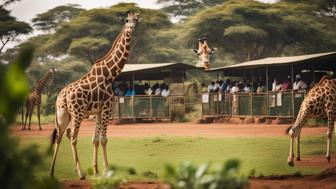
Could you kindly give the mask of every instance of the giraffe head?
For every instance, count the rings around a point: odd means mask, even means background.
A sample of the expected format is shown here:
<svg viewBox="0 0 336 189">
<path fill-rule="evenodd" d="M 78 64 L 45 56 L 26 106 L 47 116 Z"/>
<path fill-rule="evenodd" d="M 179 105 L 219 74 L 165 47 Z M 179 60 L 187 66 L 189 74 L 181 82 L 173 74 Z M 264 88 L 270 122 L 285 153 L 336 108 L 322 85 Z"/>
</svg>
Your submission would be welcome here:
<svg viewBox="0 0 336 189">
<path fill-rule="evenodd" d="M 196 66 L 200 67 L 204 67 L 205 69 L 209 69 L 210 67 L 210 58 L 211 54 L 215 52 L 218 49 L 216 48 L 210 48 L 208 45 L 206 37 L 198 40 L 198 49 L 193 49 L 193 50 L 199 57 L 199 61 Z"/>
<path fill-rule="evenodd" d="M 53 67 L 54 68 L 50 68 L 49 73 L 56 74 L 54 73 L 58 72 L 57 68 Z"/>
<path fill-rule="evenodd" d="M 131 34 L 133 31 L 135 27 L 139 20 L 140 15 L 137 13 L 133 13 L 135 12 L 131 10 L 127 12 L 128 15 L 125 21 L 126 21 L 125 30 L 128 34 Z"/>
</svg>

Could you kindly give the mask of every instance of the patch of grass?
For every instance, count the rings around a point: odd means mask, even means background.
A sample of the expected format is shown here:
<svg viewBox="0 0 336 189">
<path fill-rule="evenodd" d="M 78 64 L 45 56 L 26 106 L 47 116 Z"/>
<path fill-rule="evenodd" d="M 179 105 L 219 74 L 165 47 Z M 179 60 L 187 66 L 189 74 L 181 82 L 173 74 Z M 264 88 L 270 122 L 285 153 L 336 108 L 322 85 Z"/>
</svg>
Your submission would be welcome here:
<svg viewBox="0 0 336 189">
<path fill-rule="evenodd" d="M 158 175 L 156 173 L 149 170 L 144 171 L 142 172 L 142 176 L 144 176 L 146 178 L 155 179 L 153 178 L 158 178 Z"/>
<path fill-rule="evenodd" d="M 326 153 L 326 150 L 322 149 L 320 149 L 316 150 L 307 152 L 308 155 L 322 155 Z"/>
<path fill-rule="evenodd" d="M 44 116 L 46 115 L 41 114 L 40 117 L 41 124 L 48 124 L 53 123 L 55 122 L 55 118 L 54 114 L 48 115 Z M 37 114 L 35 111 L 34 114 L 32 116 L 31 123 L 34 124 L 38 124 Z M 19 114 L 16 116 L 15 123 L 20 124 L 21 124 L 22 121 L 21 114 Z M 27 120 L 27 126 L 28 124 L 28 118 Z M 25 117 L 24 118 L 25 120 Z"/>
<path fill-rule="evenodd" d="M 107 146 L 109 163 L 118 167 L 132 167 L 140 174 L 135 177 L 141 179 L 146 179 L 142 173 L 149 170 L 157 175 L 158 178 L 162 178 L 164 165 L 168 163 L 173 165 L 177 165 L 181 162 L 188 160 L 197 165 L 207 162 L 216 163 L 222 163 L 230 159 L 239 159 L 241 163 L 241 168 L 242 174 L 249 175 L 253 169 L 256 175 L 290 175 L 299 172 L 303 175 L 316 173 L 322 170 L 316 168 L 294 167 L 288 167 L 287 161 L 289 142 L 289 138 L 285 137 L 265 138 L 248 137 L 240 138 L 210 138 L 188 137 L 161 137 L 139 138 L 110 138 Z M 65 179 L 63 178 L 72 179 L 77 178 L 74 168 L 70 143 L 65 136 L 61 144 L 56 164 L 55 174 L 58 178 Z M 91 141 L 91 137 L 79 137 L 78 142 L 78 151 L 82 169 L 87 170 L 92 167 L 93 147 Z M 325 140 L 321 137 L 302 137 L 302 157 L 309 155 L 313 152 L 325 148 Z M 34 143 L 38 145 L 38 149 L 45 152 L 49 144 L 49 138 L 45 137 L 25 138 L 21 139 L 21 145 L 24 146 Z M 42 176 L 48 176 L 49 168 L 52 156 L 48 156 L 46 167 L 37 175 Z M 101 172 L 103 169 L 101 148 L 99 148 L 99 168 Z M 336 143 L 333 139 L 332 149 L 336 152 Z"/>
<path fill-rule="evenodd" d="M 152 143 L 158 143 L 163 142 L 163 138 L 159 137 L 155 137 L 152 141 Z"/>
</svg>

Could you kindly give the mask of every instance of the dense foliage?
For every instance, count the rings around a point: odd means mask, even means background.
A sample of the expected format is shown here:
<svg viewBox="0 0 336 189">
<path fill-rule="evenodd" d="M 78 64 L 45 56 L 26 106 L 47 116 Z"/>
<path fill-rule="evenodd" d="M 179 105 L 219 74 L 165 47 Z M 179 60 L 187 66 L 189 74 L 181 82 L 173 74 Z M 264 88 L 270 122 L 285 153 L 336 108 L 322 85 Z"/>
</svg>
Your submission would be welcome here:
<svg viewBox="0 0 336 189">
<path fill-rule="evenodd" d="M 183 162 L 180 166 L 176 167 L 172 165 L 167 165 L 165 169 L 165 176 L 166 180 L 170 183 L 173 188 L 178 189 L 241 189 L 246 188 L 247 184 L 247 178 L 239 175 L 239 164 L 240 164 L 238 160 L 230 160 L 222 165 L 219 165 L 214 169 L 212 171 L 209 163 L 198 166 L 193 165 L 189 162 Z"/>
<path fill-rule="evenodd" d="M 1 41 L 0 48 L 0 54 L 3 49 L 8 43 L 9 42 L 15 40 L 18 35 L 22 34 L 26 34 L 30 32 L 31 32 L 32 28 L 27 23 L 19 21 L 16 20 L 16 18 L 11 16 L 9 11 L 5 9 L 0 7 L 0 43 Z"/>
<path fill-rule="evenodd" d="M 59 188 L 60 186 L 56 180 L 48 178 L 43 179 L 43 180 L 36 178 L 35 173 L 38 167 L 43 166 L 44 155 L 38 152 L 36 146 L 29 146 L 24 148 L 20 147 L 18 141 L 11 136 L 9 129 L 10 124 L 13 123 L 16 113 L 21 106 L 25 97 L 28 93 L 28 87 L 26 77 L 24 71 L 29 65 L 32 59 L 33 47 L 24 47 L 17 57 L 8 65 L 0 64 L 0 144 L 1 151 L 0 152 L 0 184 L 2 188 Z"/>
</svg>

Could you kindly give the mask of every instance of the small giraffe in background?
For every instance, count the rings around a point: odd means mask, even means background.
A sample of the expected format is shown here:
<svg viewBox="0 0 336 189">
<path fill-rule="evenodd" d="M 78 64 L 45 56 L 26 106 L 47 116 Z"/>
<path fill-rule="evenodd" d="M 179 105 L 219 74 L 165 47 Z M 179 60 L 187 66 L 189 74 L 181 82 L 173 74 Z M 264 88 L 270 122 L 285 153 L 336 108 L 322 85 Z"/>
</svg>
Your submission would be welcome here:
<svg viewBox="0 0 336 189">
<path fill-rule="evenodd" d="M 205 69 L 206 70 L 210 68 L 210 55 L 214 53 L 217 49 L 218 48 L 210 48 L 208 45 L 206 37 L 198 40 L 198 49 L 193 49 L 194 52 L 199 56 L 199 60 L 197 64 L 196 63 L 196 67 L 204 67 Z"/>
<path fill-rule="evenodd" d="M 98 174 L 98 164 L 97 160 L 99 143 L 101 144 L 103 152 L 103 160 L 105 172 L 108 172 L 107 150 L 106 152 L 107 138 L 106 136 L 108 120 L 111 114 L 113 100 L 114 94 L 112 90 L 112 83 L 121 72 L 127 60 L 130 50 L 130 45 L 133 32 L 139 18 L 139 14 L 135 14 L 133 11 L 129 11 L 126 22 L 117 38 L 114 42 L 110 51 L 102 58 L 96 61 L 96 62 L 88 73 L 78 80 L 66 86 L 59 94 L 56 101 L 55 124 L 56 122 L 55 129 L 52 136 L 52 146 L 55 142 L 54 154 L 50 172 L 51 177 L 54 175 L 54 168 L 58 150 L 64 133 L 66 131 L 66 136 L 70 139 L 76 171 L 80 179 L 85 179 L 85 175 L 81 171 L 79 159 L 77 151 L 77 138 L 81 122 L 85 115 L 96 115 L 96 126 L 92 141 L 94 147 L 93 160 L 93 169 L 95 174 Z"/>
<path fill-rule="evenodd" d="M 330 162 L 331 157 L 330 153 L 331 149 L 331 143 L 332 135 L 334 131 L 334 126 L 336 119 L 336 80 L 334 80 L 329 76 L 324 76 L 307 94 L 304 99 L 301 105 L 299 113 L 293 126 L 288 128 L 287 130 L 291 138 L 290 147 L 290 151 L 288 159 L 288 163 L 290 166 L 294 166 L 294 139 L 297 138 L 298 156 L 297 160 L 300 160 L 300 136 L 301 130 L 304 125 L 309 118 L 326 117 L 328 120 L 327 143 L 327 148 L 326 159 Z"/>
<path fill-rule="evenodd" d="M 48 71 L 48 72 L 43 78 L 38 81 L 36 86 L 25 100 L 25 105 L 24 105 L 26 110 L 24 123 L 23 124 L 24 108 L 22 108 L 22 123 L 23 125 L 22 130 L 24 130 L 26 129 L 27 119 L 29 116 L 28 129 L 30 131 L 31 119 L 34 109 L 34 107 L 37 106 L 37 116 L 39 124 L 39 130 L 42 130 L 40 122 L 40 112 L 42 100 L 41 97 L 42 92 L 48 81 L 53 78 L 55 73 L 57 72 L 56 68 L 53 68 Z"/>
</svg>

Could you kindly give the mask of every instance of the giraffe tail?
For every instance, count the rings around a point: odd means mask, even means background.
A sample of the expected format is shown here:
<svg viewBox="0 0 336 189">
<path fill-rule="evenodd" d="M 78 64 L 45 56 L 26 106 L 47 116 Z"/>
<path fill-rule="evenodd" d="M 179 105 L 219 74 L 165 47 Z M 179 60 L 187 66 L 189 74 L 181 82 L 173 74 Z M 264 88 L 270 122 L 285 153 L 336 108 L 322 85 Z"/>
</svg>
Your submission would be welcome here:
<svg viewBox="0 0 336 189">
<path fill-rule="evenodd" d="M 288 134 L 289 134 L 290 129 L 291 131 L 292 126 L 290 126 L 286 129 L 285 133 Z"/>
<path fill-rule="evenodd" d="M 55 123 L 56 129 L 55 127 L 51 135 L 50 140 L 50 147 L 49 149 L 51 150 L 55 143 L 57 138 L 57 130 L 56 128 L 60 127 L 58 126 L 57 113 L 57 107 L 55 107 Z"/>
<path fill-rule="evenodd" d="M 55 144 L 57 136 L 57 129 L 55 128 L 52 133 L 51 136 L 50 143 L 51 147 Z"/>
</svg>

